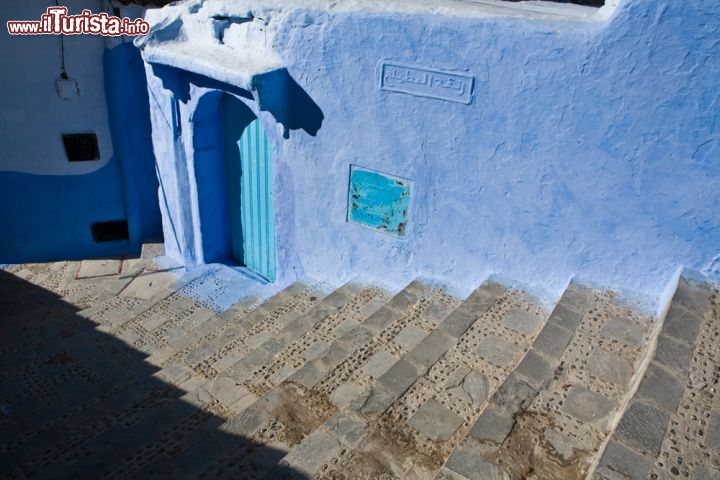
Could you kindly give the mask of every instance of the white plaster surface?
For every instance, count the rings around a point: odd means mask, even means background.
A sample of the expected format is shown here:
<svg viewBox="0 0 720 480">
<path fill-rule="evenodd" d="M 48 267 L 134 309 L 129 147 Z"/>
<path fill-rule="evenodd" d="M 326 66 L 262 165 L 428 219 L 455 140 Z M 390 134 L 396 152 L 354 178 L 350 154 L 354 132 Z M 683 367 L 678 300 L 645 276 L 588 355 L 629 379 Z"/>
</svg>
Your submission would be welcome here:
<svg viewBox="0 0 720 480">
<path fill-rule="evenodd" d="M 69 77 L 77 82 L 80 95 L 66 100 L 58 95 L 56 83 L 61 71 L 61 37 L 56 35 L 10 35 L 4 23 L 0 33 L 0 56 L 3 60 L 3 76 L 0 82 L 3 92 L 0 98 L 0 131 L 13 133 L 3 136 L 2 155 L 0 162 L 0 171 L 8 171 L 47 175 L 76 175 L 94 172 L 104 166 L 113 155 L 105 96 L 103 69 L 103 52 L 106 43 L 102 36 L 86 35 L 64 35 L 66 69 Z M 89 133 L 97 133 L 101 160 L 89 162 L 67 162 L 61 135 L 65 133 Z M 27 0 L 20 2 L 5 2 L 0 9 L 4 21 L 15 20 L 39 21 L 49 5 L 48 1 Z M 61 4 L 67 7 L 70 15 L 80 14 L 84 8 L 96 13 L 100 13 L 101 1 L 65 0 Z"/>
</svg>

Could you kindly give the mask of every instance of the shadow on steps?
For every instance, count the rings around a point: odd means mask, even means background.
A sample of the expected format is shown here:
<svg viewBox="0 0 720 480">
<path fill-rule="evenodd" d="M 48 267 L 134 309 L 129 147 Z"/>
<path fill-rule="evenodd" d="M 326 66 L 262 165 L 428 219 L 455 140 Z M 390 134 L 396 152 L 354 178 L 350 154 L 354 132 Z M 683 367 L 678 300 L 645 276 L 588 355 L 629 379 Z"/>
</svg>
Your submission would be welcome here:
<svg viewBox="0 0 720 480">
<path fill-rule="evenodd" d="M 185 392 L 154 377 L 158 369 L 144 362 L 145 355 L 112 336 L 96 331 L 93 323 L 77 315 L 77 308 L 64 302 L 55 294 L 0 269 L 0 452 L 0 477 L 10 479 L 33 478 L 145 478 L 149 479 L 220 478 L 265 478 L 272 470 L 272 478 L 308 478 L 278 464 L 287 453 L 222 430 L 225 419 L 182 400 Z"/>
</svg>

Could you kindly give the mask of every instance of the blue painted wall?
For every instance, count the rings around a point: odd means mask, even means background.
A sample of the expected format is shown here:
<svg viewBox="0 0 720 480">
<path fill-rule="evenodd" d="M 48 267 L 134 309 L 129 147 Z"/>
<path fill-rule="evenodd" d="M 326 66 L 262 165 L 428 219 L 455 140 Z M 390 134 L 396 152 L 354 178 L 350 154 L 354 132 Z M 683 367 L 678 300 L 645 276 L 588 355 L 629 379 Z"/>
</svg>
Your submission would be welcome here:
<svg viewBox="0 0 720 480">
<path fill-rule="evenodd" d="M 70 77 L 77 81 L 80 95 L 68 101 L 57 96 L 55 82 L 60 73 L 60 36 L 11 36 L 5 32 L 0 33 L 0 50 L 6 66 L 0 82 L 0 218 L 0 262 L 12 263 L 138 253 L 143 239 L 161 237 L 162 233 L 157 197 L 157 187 L 150 131 L 148 95 L 142 60 L 137 49 L 130 43 L 112 42 L 118 46 L 108 49 L 105 38 L 86 35 L 64 37 L 66 69 Z M 68 162 L 62 145 L 62 133 L 93 132 L 97 134 L 101 159 L 95 162 Z M 91 236 L 91 223 L 128 219 L 131 240 L 97 244 Z M 3 19 L 37 20 L 48 6 L 48 1 L 31 0 L 2 7 Z M 73 15 L 86 7 L 98 13 L 99 2 L 85 0 L 68 0 L 65 4 Z"/>
<path fill-rule="evenodd" d="M 327 119 L 317 137 L 296 136 L 288 166 L 293 172 L 295 218 L 288 220 L 286 231 L 298 242 L 304 272 L 322 278 L 347 276 L 352 272 L 377 272 L 400 283 L 414 274 L 427 274 L 474 286 L 492 271 L 557 296 L 572 275 L 654 299 L 672 277 L 679 264 L 702 270 L 720 253 L 720 33 L 715 0 L 673 1 L 629 0 L 622 3 L 610 22 L 599 24 L 502 18 L 467 20 L 428 16 L 357 14 L 316 16 L 317 23 L 301 30 L 294 26 L 309 15 L 301 12 L 286 22 L 279 43 L 289 70 L 321 107 Z M 395 240 L 344 224 L 342 174 L 351 162 L 413 180 L 414 196 L 406 239 Z M 475 78 L 474 100 L 470 106 L 379 91 L 376 69 L 381 59 L 472 74 Z M 307 205 L 325 201 L 329 207 L 319 212 Z"/>
<path fill-rule="evenodd" d="M 106 49 L 104 55 L 104 68 L 110 126 L 115 152 L 118 157 L 121 174 L 119 178 L 122 182 L 124 193 L 128 224 L 133 249 L 137 250 L 144 240 L 162 238 L 162 226 L 158 200 L 158 182 L 152 148 L 149 97 L 142 58 L 138 49 L 131 43 L 123 43 L 113 48 Z"/>
<path fill-rule="evenodd" d="M 3 205 L 0 209 L 0 222 L 4 225 L 0 241 L 0 263 L 16 263 L 63 259 L 77 259 L 126 253 L 131 250 L 130 242 L 94 243 L 89 224 L 100 221 L 111 221 L 125 218 L 117 166 L 113 161 L 99 171 L 85 175 L 59 176 L 48 176 L 11 172 L 0 172 L 0 189 Z"/>
<path fill-rule="evenodd" d="M 608 21 L 552 20 L 478 13 L 475 18 L 429 13 L 373 12 L 339 8 L 294 9 L 285 5 L 265 19 L 288 73 L 321 110 L 325 120 L 315 136 L 295 130 L 283 141 L 283 127 L 271 116 L 260 117 L 268 131 L 275 127 L 278 272 L 280 283 L 305 275 L 336 283 L 360 274 L 397 287 L 420 274 L 470 289 L 493 273 L 516 280 L 542 296 L 558 297 L 572 276 L 626 292 L 646 309 L 658 308 L 658 299 L 681 264 L 720 279 L 720 112 L 719 106 L 720 39 L 716 0 L 624 0 Z M 398 239 L 347 222 L 348 166 L 359 165 L 413 181 L 412 198 L 405 235 Z M 382 90 L 379 75 L 383 61 L 474 78 L 470 104 Z M 155 129 L 155 153 L 172 151 L 168 132 Z M 236 49 L 253 47 L 248 35 L 224 36 Z M 176 159 L 166 162 L 168 179 L 179 179 Z M 170 202 L 179 213 L 191 200 L 180 195 Z M 197 19 L 210 19 L 214 2 L 206 2 Z M 188 119 L 192 113 L 195 90 L 182 107 Z M 165 89 L 149 69 L 152 88 L 160 95 Z M 179 193 L 194 175 L 176 183 Z M 188 39 L 204 31 L 187 28 Z M 192 224 L 180 229 L 192 236 Z"/>
</svg>

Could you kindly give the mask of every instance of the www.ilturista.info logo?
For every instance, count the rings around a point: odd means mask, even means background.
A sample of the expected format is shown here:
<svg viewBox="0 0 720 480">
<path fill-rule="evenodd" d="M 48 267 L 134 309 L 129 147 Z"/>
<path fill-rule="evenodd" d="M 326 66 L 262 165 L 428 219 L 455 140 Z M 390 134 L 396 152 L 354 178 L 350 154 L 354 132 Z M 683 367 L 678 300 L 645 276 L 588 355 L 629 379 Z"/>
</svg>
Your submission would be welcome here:
<svg viewBox="0 0 720 480">
<path fill-rule="evenodd" d="M 150 29 L 149 24 L 141 19 L 131 21 L 127 18 L 122 18 L 110 16 L 106 13 L 94 14 L 89 10 L 85 10 L 79 15 L 67 15 L 67 7 L 49 7 L 46 14 L 42 15 L 40 21 L 7 21 L 8 32 L 13 35 L 74 34 L 90 34 L 108 36 L 131 35 L 147 34 Z"/>
</svg>

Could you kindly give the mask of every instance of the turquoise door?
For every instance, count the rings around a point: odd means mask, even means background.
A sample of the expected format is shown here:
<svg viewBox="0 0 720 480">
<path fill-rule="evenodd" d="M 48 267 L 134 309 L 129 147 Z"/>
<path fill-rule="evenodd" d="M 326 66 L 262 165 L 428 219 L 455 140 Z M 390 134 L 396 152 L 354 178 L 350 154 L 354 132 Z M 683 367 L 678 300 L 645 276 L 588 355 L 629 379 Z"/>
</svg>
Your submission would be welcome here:
<svg viewBox="0 0 720 480">
<path fill-rule="evenodd" d="M 224 104 L 225 128 L 225 149 L 227 186 L 229 206 L 230 240 L 232 256 L 240 263 L 270 281 L 274 281 L 276 276 L 275 237 L 272 185 L 272 149 L 268 138 L 260 122 L 244 104 L 227 94 Z"/>
</svg>

